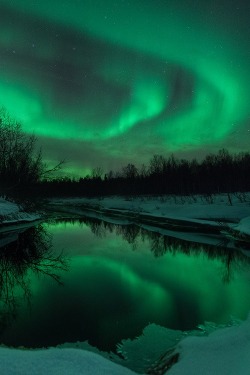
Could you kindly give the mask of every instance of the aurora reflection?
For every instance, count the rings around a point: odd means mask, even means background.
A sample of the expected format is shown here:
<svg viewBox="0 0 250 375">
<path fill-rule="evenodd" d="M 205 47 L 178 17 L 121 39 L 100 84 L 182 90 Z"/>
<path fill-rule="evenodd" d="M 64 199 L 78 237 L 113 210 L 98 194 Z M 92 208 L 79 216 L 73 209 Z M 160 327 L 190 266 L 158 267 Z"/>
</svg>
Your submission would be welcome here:
<svg viewBox="0 0 250 375">
<path fill-rule="evenodd" d="M 57 270 L 63 284 L 59 285 L 48 273 L 40 274 L 31 268 L 24 279 L 29 291 L 28 302 L 23 296 L 23 292 L 17 285 L 16 296 L 18 302 L 15 319 L 11 316 L 10 325 L 4 327 L 0 333 L 1 343 L 11 346 L 42 347 L 52 346 L 67 342 L 82 342 L 89 339 L 90 344 L 107 351 L 113 350 L 122 339 L 137 337 L 148 324 L 153 323 L 167 328 L 186 331 L 196 329 L 198 325 L 208 321 L 218 324 L 225 324 L 232 318 L 245 319 L 249 310 L 249 258 L 238 251 L 231 251 L 226 255 L 222 248 L 210 249 L 182 241 L 174 246 L 167 245 L 165 252 L 160 256 L 155 256 L 152 247 L 157 234 L 153 232 L 140 232 L 136 238 L 136 246 L 126 239 L 126 229 L 130 232 L 129 228 L 110 224 L 105 230 L 100 221 L 91 220 L 85 222 L 56 222 L 43 225 L 44 232 L 52 236 L 52 247 L 54 258 L 62 252 L 69 266 L 67 270 Z M 99 226 L 101 231 L 102 235 L 95 235 L 93 229 Z M 2 298 L 0 314 L 3 314 L 4 301 Z M 52 275 L 55 268 L 51 267 Z M 7 282 L 13 279 L 5 278 Z"/>
</svg>

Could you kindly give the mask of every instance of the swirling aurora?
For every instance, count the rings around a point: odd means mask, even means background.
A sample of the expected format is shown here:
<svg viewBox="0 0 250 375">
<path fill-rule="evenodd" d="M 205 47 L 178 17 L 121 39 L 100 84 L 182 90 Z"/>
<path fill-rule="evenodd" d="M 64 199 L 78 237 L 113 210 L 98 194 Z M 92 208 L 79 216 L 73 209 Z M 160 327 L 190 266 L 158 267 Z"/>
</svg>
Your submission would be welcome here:
<svg viewBox="0 0 250 375">
<path fill-rule="evenodd" d="M 115 169 L 130 162 L 139 165 L 147 162 L 153 154 L 167 155 L 173 152 L 178 156 L 193 157 L 225 147 L 234 152 L 245 151 L 249 149 L 250 129 L 249 83 L 250 51 L 250 4 L 246 1 L 200 1 L 126 0 L 108 0 L 104 1 L 90 0 L 54 0 L 39 2 L 32 0 L 2 0 L 0 6 L 0 106 L 4 106 L 12 116 L 21 121 L 24 130 L 28 133 L 35 133 L 44 151 L 44 155 L 48 162 L 66 158 L 65 174 L 81 176 L 95 167 L 100 165 L 104 170 Z"/>
</svg>

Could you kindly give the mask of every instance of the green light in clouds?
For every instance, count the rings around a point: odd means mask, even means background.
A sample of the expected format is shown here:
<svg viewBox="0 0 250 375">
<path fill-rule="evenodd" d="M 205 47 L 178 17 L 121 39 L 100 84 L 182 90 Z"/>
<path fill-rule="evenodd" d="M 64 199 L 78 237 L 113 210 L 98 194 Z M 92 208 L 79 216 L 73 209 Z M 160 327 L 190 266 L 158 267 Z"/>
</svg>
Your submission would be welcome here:
<svg viewBox="0 0 250 375">
<path fill-rule="evenodd" d="M 147 121 L 161 113 L 164 108 L 166 104 L 166 91 L 164 85 L 160 82 L 156 82 L 152 78 L 152 82 L 148 81 L 148 77 L 145 77 L 144 80 L 140 80 L 140 81 L 133 84 L 131 95 L 131 102 L 127 103 L 124 108 L 118 121 L 118 128 L 121 133 L 125 131 L 129 128 L 142 121 Z M 113 132 L 109 135 L 116 135 L 117 132 L 115 126 Z"/>
<path fill-rule="evenodd" d="M 7 109 L 12 116 L 22 122 L 25 130 L 30 130 L 31 124 L 35 122 L 36 119 L 41 117 L 42 113 L 42 108 L 39 96 L 36 97 L 35 93 L 28 89 L 23 86 L 18 85 L 13 82 L 12 83 L 0 81 L 0 90 L 1 106 Z"/>
<path fill-rule="evenodd" d="M 242 117 L 241 105 L 239 97 L 239 90 L 235 81 L 228 77 L 227 81 L 223 80 L 216 82 L 216 86 L 212 86 L 203 81 L 197 81 L 197 85 L 193 97 L 193 105 L 188 109 L 170 117 L 168 121 L 164 120 L 159 127 L 159 133 L 163 135 L 167 144 L 171 142 L 174 149 L 178 149 L 182 146 L 200 145 L 204 143 L 215 142 L 224 138 L 235 128 L 235 125 Z M 227 92 L 225 96 L 224 89 L 225 84 L 227 88 Z"/>
<path fill-rule="evenodd" d="M 90 163 L 96 150 L 103 147 L 102 142 L 106 141 L 107 159 L 121 158 L 121 145 L 125 137 L 132 156 L 138 157 L 138 146 L 149 147 L 153 138 L 157 140 L 157 146 L 168 151 L 188 150 L 225 141 L 232 132 L 248 124 L 250 112 L 249 99 L 250 95 L 249 74 L 250 58 L 245 48 L 250 35 L 247 18 L 244 13 L 244 2 L 235 20 L 231 17 L 233 8 L 231 2 L 186 2 L 122 1 L 56 1 L 11 1 L 3 0 L 1 4 L 2 10 L 0 45 L 2 53 L 0 76 L 0 106 L 4 105 L 13 116 L 22 121 L 24 129 L 40 136 L 58 139 L 70 139 L 94 143 L 95 149 L 89 159 Z"/>
</svg>

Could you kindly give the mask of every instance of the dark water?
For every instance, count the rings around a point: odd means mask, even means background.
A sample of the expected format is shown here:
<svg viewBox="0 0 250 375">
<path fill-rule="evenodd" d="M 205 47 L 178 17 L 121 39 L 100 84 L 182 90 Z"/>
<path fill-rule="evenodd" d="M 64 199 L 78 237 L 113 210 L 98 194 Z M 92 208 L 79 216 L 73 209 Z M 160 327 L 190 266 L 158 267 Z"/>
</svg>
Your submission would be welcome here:
<svg viewBox="0 0 250 375">
<path fill-rule="evenodd" d="M 8 345 L 34 347 L 50 346 L 67 342 L 86 341 L 102 350 L 113 350 L 118 342 L 126 338 L 133 338 L 141 334 L 144 327 L 151 323 L 156 323 L 168 328 L 186 330 L 195 329 L 197 325 L 209 320 L 218 324 L 229 322 L 231 316 L 245 320 L 250 308 L 250 259 L 239 252 L 224 247 L 204 246 L 152 233 L 135 226 L 120 226 L 89 219 L 80 221 L 70 221 L 46 223 L 19 233 L 18 240 L 11 233 L 1 250 L 0 342 Z"/>
</svg>

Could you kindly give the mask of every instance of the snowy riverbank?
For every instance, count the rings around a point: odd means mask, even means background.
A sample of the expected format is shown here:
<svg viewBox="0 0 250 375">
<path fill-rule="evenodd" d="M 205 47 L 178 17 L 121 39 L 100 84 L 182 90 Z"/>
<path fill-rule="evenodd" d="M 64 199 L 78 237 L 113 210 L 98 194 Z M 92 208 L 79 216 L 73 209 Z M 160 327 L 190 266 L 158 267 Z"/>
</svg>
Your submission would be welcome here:
<svg viewBox="0 0 250 375">
<path fill-rule="evenodd" d="M 132 198 L 114 197 L 99 199 L 55 199 L 50 202 L 51 208 L 60 211 L 102 217 L 112 221 L 123 223 L 137 222 L 148 219 L 148 225 L 157 228 L 158 223 L 161 231 L 167 231 L 170 225 L 175 225 L 176 232 L 179 227 L 188 228 L 188 224 L 194 229 L 197 224 L 203 227 L 220 228 L 222 223 L 227 223 L 228 228 L 232 231 L 232 235 L 250 236 L 250 194 L 243 196 L 232 196 L 232 206 L 228 200 L 227 194 L 214 197 L 194 197 L 180 198 L 176 197 Z M 250 350 L 250 316 L 246 321 L 232 327 L 217 329 L 206 337 L 190 336 L 180 341 L 175 348 L 175 353 L 179 355 L 178 362 L 166 373 L 170 375 L 182 375 L 186 374 L 193 375 L 203 374 L 224 375 L 248 375 L 250 366 L 250 359 L 248 354 Z M 70 348 L 55 348 L 40 350 L 27 350 L 4 348 L 0 348 L 0 372 L 4 375 L 31 375 L 58 374 L 63 375 L 114 374 L 125 375 L 136 373 L 94 353 L 85 350 Z M 31 221 L 39 219 L 39 215 L 22 212 L 17 204 L 0 199 L 0 218 L 3 225 Z"/>
<path fill-rule="evenodd" d="M 8 201 L 3 198 L 0 197 L 0 225 L 7 225 L 17 223 L 34 221 L 40 219 L 40 215 L 35 213 L 28 213 L 22 210 L 19 205 L 16 204 Z"/>
<path fill-rule="evenodd" d="M 250 193 L 246 194 L 238 194 L 230 196 L 230 203 L 227 194 L 222 194 L 215 196 L 208 196 L 178 197 L 173 196 L 151 197 L 118 197 L 92 198 L 93 199 L 82 198 L 53 199 L 50 203 L 54 210 L 82 214 L 122 224 L 137 223 L 159 230 L 164 234 L 169 234 L 169 230 L 176 231 L 176 237 L 180 236 L 177 232 L 221 232 L 225 229 L 235 236 L 242 235 L 247 238 L 250 234 Z M 190 240 L 195 239 L 192 235 Z"/>
<path fill-rule="evenodd" d="M 188 231 L 207 228 L 212 230 L 216 228 L 220 229 L 225 225 L 235 231 L 250 236 L 250 193 L 244 195 L 244 200 L 242 195 L 232 195 L 230 205 L 227 195 L 220 195 L 209 197 L 200 196 L 188 197 L 175 197 L 171 196 L 153 197 L 122 197 L 118 196 L 101 198 L 77 198 L 55 199 L 51 200 L 49 204 L 51 210 L 60 211 L 76 215 L 83 214 L 122 223 L 139 222 L 161 228 L 170 229 L 178 231 L 183 229 Z M 37 220 L 41 218 L 40 214 L 34 213 L 29 213 L 22 210 L 19 205 L 0 197 L 0 224 L 4 225 L 22 222 L 29 222 Z"/>
</svg>

